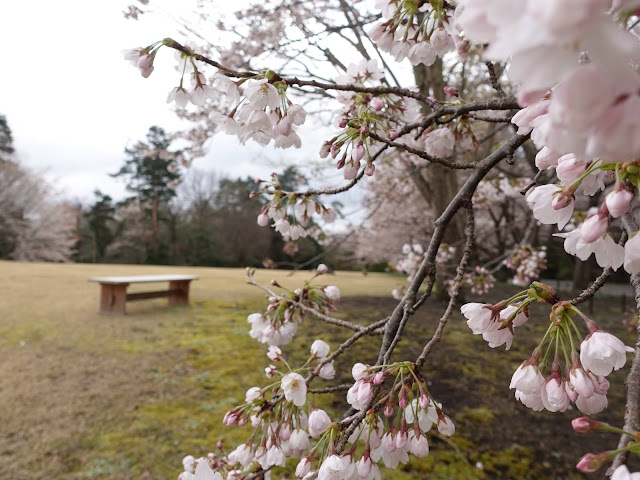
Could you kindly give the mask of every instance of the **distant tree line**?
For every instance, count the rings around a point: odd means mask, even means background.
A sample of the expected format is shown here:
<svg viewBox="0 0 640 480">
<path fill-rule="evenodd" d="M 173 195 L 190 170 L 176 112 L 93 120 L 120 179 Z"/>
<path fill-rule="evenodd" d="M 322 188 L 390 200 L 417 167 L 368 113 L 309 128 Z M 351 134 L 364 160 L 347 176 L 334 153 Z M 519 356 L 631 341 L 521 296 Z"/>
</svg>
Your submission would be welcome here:
<svg viewBox="0 0 640 480">
<path fill-rule="evenodd" d="M 5 116 L 0 114 L 0 258 L 27 261 L 68 261 L 72 255 L 77 240 L 76 231 L 76 222 L 77 210 L 67 202 L 63 201 L 49 182 L 40 175 L 19 164 L 15 156 L 12 133 Z"/>
<path fill-rule="evenodd" d="M 118 203 L 106 194 L 96 190 L 93 202 L 79 211 L 74 260 L 79 262 L 161 264 L 235 267 L 268 265 L 283 268 L 300 264 L 319 255 L 322 251 L 320 244 L 310 237 L 300 239 L 294 244 L 285 243 L 280 235 L 272 229 L 258 226 L 256 222 L 261 206 L 259 200 L 250 198 L 250 193 L 256 189 L 255 179 L 248 177 L 244 179 L 221 178 L 212 172 L 206 172 L 191 168 L 184 173 L 180 182 L 179 167 L 184 161 L 181 150 L 170 150 L 171 140 L 161 128 L 152 126 L 147 136 L 147 140 L 125 150 L 126 158 L 123 165 L 113 176 L 123 178 L 130 196 Z M 293 167 L 278 175 L 283 188 L 291 190 L 304 180 Z M 312 267 L 324 259 L 308 264 Z"/>
</svg>

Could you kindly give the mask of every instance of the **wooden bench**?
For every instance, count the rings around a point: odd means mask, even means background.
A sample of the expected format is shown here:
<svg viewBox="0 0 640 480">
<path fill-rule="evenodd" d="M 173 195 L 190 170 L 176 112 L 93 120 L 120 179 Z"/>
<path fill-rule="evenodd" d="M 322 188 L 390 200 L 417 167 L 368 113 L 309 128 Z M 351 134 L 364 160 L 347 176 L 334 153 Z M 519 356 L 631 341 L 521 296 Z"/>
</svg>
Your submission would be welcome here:
<svg viewBox="0 0 640 480">
<path fill-rule="evenodd" d="M 101 288 L 99 313 L 104 314 L 126 315 L 125 306 L 127 301 L 134 301 L 167 297 L 169 305 L 184 306 L 189 305 L 189 285 L 192 280 L 197 280 L 198 276 L 188 275 L 147 275 L 143 276 L 92 277 L 88 281 L 100 283 Z M 127 288 L 130 284 L 141 283 L 151 283 L 154 282 L 169 282 L 169 290 L 153 291 L 127 294 Z"/>
</svg>

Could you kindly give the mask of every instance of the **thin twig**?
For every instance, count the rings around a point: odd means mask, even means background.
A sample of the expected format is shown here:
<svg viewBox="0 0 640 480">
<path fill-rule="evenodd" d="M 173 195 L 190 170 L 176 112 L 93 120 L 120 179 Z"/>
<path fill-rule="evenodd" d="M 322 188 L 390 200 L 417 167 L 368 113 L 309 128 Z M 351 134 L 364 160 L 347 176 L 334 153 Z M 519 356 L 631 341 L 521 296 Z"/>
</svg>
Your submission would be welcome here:
<svg viewBox="0 0 640 480">
<path fill-rule="evenodd" d="M 496 73 L 494 64 L 491 62 L 485 62 L 488 71 L 491 84 L 498 96 L 502 98 L 506 96 L 504 91 L 500 84 Z"/>
<path fill-rule="evenodd" d="M 307 391 L 308 393 L 317 394 L 331 393 L 335 392 L 346 391 L 350 389 L 352 385 L 350 384 L 342 384 L 337 386 L 314 389 L 308 389 Z"/>
<path fill-rule="evenodd" d="M 446 309 L 440 320 L 438 325 L 432 337 L 426 345 L 415 363 L 416 369 L 421 369 L 425 362 L 427 357 L 436 344 L 440 341 L 443 330 L 453 312 L 459 293 L 470 256 L 472 251 L 474 240 L 475 224 L 473 210 L 470 204 L 466 206 L 467 216 L 467 222 L 465 230 L 465 246 L 463 254 L 457 269 L 457 273 L 450 291 L 450 299 Z"/>
<path fill-rule="evenodd" d="M 307 306 L 300 302 L 288 299 L 281 295 L 279 295 L 269 288 L 257 282 L 254 277 L 252 269 L 247 268 L 247 275 L 249 279 L 249 284 L 259 287 L 270 295 L 281 300 L 286 300 L 302 310 L 311 314 L 317 318 L 327 323 L 351 329 L 359 332 L 367 329 L 367 328 L 344 320 L 338 319 L 322 313 L 315 309 Z"/>
</svg>

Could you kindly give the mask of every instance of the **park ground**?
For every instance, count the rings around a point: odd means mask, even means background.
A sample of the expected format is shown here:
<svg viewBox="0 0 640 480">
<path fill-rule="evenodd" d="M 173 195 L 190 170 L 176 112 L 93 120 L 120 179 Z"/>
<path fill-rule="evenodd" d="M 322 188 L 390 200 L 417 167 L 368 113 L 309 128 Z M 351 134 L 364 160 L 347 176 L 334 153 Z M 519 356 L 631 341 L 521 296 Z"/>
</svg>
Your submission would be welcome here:
<svg viewBox="0 0 640 480">
<path fill-rule="evenodd" d="M 29 264 L 4 261 L 0 265 L 0 475 L 11 480 L 132 479 L 175 479 L 180 471 L 184 454 L 205 455 L 221 440 L 226 452 L 248 435 L 245 430 L 221 426 L 224 412 L 243 400 L 246 388 L 264 382 L 263 368 L 267 365 L 266 348 L 248 337 L 247 315 L 265 308 L 264 292 L 248 285 L 242 269 L 62 264 Z M 490 349 L 481 338 L 472 335 L 458 311 L 454 314 L 441 341 L 424 369 L 434 395 L 456 424 L 456 435 L 449 439 L 430 433 L 431 455 L 392 472 L 383 469 L 383 479 L 584 479 L 573 467 L 583 453 L 614 448 L 618 438 L 609 434 L 576 435 L 569 424 L 580 412 L 534 413 L 516 402 L 508 386 L 513 371 L 529 354 L 546 327 L 548 312 L 536 307 L 529 322 L 518 330 L 512 350 Z M 97 315 L 98 285 L 86 281 L 91 276 L 181 273 L 198 275 L 200 279 L 192 284 L 190 308 L 169 308 L 163 299 L 128 304 L 126 318 Z M 363 324 L 385 317 L 396 303 L 388 293 L 405 281 L 401 276 L 339 272 L 319 279 L 322 283 L 339 285 L 344 295 L 338 315 Z M 432 332 L 445 305 L 442 300 L 432 299 L 413 320 L 398 353 L 400 359 L 414 359 Z M 293 362 L 305 358 L 312 339 L 322 338 L 335 348 L 346 333 L 309 318 L 295 340 L 283 350 Z M 596 303 L 593 319 L 632 345 L 635 340 L 622 326 L 621 302 L 612 297 Z M 337 383 L 348 382 L 353 361 L 374 361 L 378 338 L 367 338 L 356 344 L 353 353 L 336 363 Z M 596 418 L 621 426 L 624 407 L 623 383 L 628 367 L 611 375 L 610 408 Z M 273 278 L 295 289 L 310 273 L 257 270 L 256 279 L 266 284 Z M 342 393 L 332 400 L 313 396 L 311 401 L 338 414 L 345 406 Z M 489 297 L 511 292 L 513 287 L 501 286 Z M 293 461 L 278 478 L 292 478 Z"/>
</svg>

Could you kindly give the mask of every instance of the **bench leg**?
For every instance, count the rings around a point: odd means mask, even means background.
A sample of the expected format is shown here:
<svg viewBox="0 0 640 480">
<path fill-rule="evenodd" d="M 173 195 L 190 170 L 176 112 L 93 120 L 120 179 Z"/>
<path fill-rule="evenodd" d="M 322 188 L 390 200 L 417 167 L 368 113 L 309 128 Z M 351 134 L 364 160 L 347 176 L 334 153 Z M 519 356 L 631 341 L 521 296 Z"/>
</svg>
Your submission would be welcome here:
<svg viewBox="0 0 640 480">
<path fill-rule="evenodd" d="M 126 292 L 128 284 L 101 284 L 101 291 L 100 308 L 99 313 L 105 314 L 126 315 L 125 305 L 126 307 Z"/>
<path fill-rule="evenodd" d="M 173 292 L 169 295 L 168 300 L 169 305 L 182 306 L 189 306 L 189 290 L 190 280 L 183 280 L 181 281 L 171 281 L 169 285 L 169 290 Z"/>
</svg>

